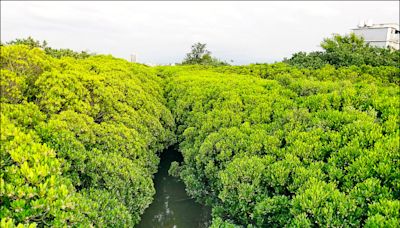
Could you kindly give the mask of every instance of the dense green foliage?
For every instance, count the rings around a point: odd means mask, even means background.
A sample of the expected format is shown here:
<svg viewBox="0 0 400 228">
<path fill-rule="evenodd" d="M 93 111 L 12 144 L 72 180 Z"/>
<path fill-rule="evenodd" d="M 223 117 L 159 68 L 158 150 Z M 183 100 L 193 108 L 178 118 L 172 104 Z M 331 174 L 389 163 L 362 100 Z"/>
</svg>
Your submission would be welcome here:
<svg viewBox="0 0 400 228">
<path fill-rule="evenodd" d="M 284 60 L 291 65 L 299 67 L 316 68 L 320 68 L 327 64 L 338 67 L 347 66 L 360 66 L 364 65 L 377 66 L 395 66 L 400 67 L 400 52 L 398 49 L 397 51 L 383 48 L 374 47 L 365 43 L 362 37 L 358 37 L 352 33 L 352 34 L 344 36 L 339 35 L 335 35 L 331 38 L 326 38 L 321 44 L 323 51 L 317 51 L 308 53 L 302 52 L 295 53 L 290 59 Z"/>
<path fill-rule="evenodd" d="M 158 152 L 177 141 L 184 160 L 181 164 L 173 163 L 169 172 L 182 178 L 190 195 L 213 208 L 213 227 L 400 227 L 400 112 L 400 70 L 394 62 L 398 56 L 395 52 L 370 48 L 355 36 L 326 39 L 323 44 L 325 51 L 299 55 L 285 63 L 230 66 L 203 61 L 208 53 L 204 46 L 194 46 L 193 54 L 186 57 L 190 65 L 152 68 L 108 56 L 83 54 L 70 51 L 53 49 L 30 38 L 16 41 L 1 46 L 0 71 L 1 132 L 0 137 L 0 215 L 2 227 L 69 226 L 94 227 L 131 227 L 138 223 L 140 216 L 152 200 L 154 192 L 152 179 L 159 162 Z"/>
<path fill-rule="evenodd" d="M 1 47 L 1 107 L 0 214 L 2 224 L 36 224 L 40 226 L 81 226 L 113 227 L 132 226 L 138 222 L 145 208 L 151 203 L 154 192 L 152 178 L 157 169 L 159 159 L 156 153 L 175 141 L 172 131 L 174 124 L 171 114 L 164 104 L 162 82 L 153 69 L 108 56 L 94 56 L 82 59 L 68 57 L 54 58 L 41 49 L 23 45 L 6 45 Z"/>
<path fill-rule="evenodd" d="M 239 66 L 203 69 L 199 67 L 166 68 L 159 70 L 169 83 L 166 88 L 168 103 L 176 121 L 181 151 L 184 157 L 182 165 L 174 164 L 171 173 L 179 174 L 185 183 L 189 194 L 213 206 L 213 227 L 232 227 L 236 225 L 262 227 L 310 227 L 314 226 L 331 227 L 363 226 L 370 227 L 397 227 L 400 222 L 400 203 L 399 96 L 398 81 L 400 70 L 394 67 L 349 67 L 336 69 L 328 66 L 319 70 L 297 69 L 284 64 Z"/>
</svg>

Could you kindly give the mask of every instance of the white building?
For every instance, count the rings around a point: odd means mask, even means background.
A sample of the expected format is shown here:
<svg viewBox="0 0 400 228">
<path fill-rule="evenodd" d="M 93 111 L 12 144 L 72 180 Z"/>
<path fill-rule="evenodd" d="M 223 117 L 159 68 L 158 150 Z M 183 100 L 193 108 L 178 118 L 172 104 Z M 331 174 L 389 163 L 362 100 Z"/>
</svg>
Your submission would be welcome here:
<svg viewBox="0 0 400 228">
<path fill-rule="evenodd" d="M 132 63 L 136 63 L 137 62 L 137 58 L 136 54 L 131 54 L 131 56 L 130 60 Z"/>
<path fill-rule="evenodd" d="M 370 22 L 363 22 L 358 25 L 358 28 L 352 29 L 356 36 L 360 36 L 364 38 L 366 43 L 369 43 L 370 45 L 384 48 L 388 47 L 399 51 L 399 39 L 400 35 L 399 28 L 399 24 L 395 23 L 379 24 L 373 24 Z"/>
</svg>

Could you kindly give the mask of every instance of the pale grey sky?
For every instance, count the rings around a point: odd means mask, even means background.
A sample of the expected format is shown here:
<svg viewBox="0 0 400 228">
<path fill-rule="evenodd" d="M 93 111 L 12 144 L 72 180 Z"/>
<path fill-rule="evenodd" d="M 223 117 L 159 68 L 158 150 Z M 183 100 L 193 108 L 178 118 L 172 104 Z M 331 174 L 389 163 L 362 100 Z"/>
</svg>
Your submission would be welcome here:
<svg viewBox="0 0 400 228">
<path fill-rule="evenodd" d="M 66 2 L 1 2 L 1 41 L 5 42 L 17 38 L 33 37 L 40 40 L 47 40 L 50 46 L 58 48 L 69 48 L 75 50 L 87 50 L 104 54 L 111 54 L 117 57 L 129 59 L 131 53 L 136 53 L 139 62 L 163 64 L 180 62 L 195 42 L 207 43 L 209 49 L 215 57 L 228 61 L 232 59 L 237 64 L 278 61 L 285 57 L 290 57 L 293 52 L 316 50 L 324 37 L 328 37 L 333 33 L 345 34 L 350 32 L 350 29 L 356 27 L 360 20 L 371 19 L 375 23 L 399 22 L 399 1 L 313 2 L 299 2 L 295 1 L 283 2 L 213 2 L 209 1 L 203 2 L 81 2 L 70 1 Z"/>
</svg>

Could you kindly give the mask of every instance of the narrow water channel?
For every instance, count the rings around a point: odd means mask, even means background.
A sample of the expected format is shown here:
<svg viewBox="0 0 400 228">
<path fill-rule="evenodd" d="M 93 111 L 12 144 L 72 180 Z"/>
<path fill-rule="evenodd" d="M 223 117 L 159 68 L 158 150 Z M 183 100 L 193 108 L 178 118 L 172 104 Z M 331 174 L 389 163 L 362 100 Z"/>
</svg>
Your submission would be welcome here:
<svg viewBox="0 0 400 228">
<path fill-rule="evenodd" d="M 158 172 L 156 174 L 154 180 L 156 190 L 156 194 L 153 202 L 145 211 L 140 222 L 137 227 L 140 228 L 202 228 L 210 226 L 211 215 L 211 211 L 209 207 L 206 207 L 197 203 L 187 195 L 183 182 L 176 178 L 169 175 L 168 172 L 171 162 L 176 161 L 181 162 L 183 158 L 181 154 L 173 147 L 171 147 L 162 153 Z"/>
</svg>

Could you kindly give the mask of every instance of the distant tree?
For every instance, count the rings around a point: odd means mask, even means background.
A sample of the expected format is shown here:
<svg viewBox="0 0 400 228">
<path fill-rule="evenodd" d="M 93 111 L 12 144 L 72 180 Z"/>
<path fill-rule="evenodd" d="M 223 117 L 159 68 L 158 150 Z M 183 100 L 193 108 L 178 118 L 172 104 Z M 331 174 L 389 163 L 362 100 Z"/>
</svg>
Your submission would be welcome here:
<svg viewBox="0 0 400 228">
<path fill-rule="evenodd" d="M 199 64 L 205 59 L 209 57 L 210 57 L 211 52 L 206 49 L 206 44 L 203 44 L 198 42 L 198 43 L 193 44 L 191 47 L 191 52 L 186 54 L 186 58 L 184 59 L 183 63 L 190 64 Z"/>
<path fill-rule="evenodd" d="M 43 43 L 38 40 L 33 39 L 30 35 L 29 37 L 22 39 L 16 39 L 9 42 L 7 42 L 7 44 L 12 45 L 19 45 L 21 44 L 29 46 L 31 48 L 38 48 L 45 49 L 47 47 L 47 43 L 44 39 Z"/>
<path fill-rule="evenodd" d="M 327 63 L 322 56 L 325 53 L 321 52 L 317 51 L 318 52 L 305 53 L 307 52 L 300 52 L 293 54 L 291 58 L 289 59 L 285 58 L 283 62 L 287 62 L 292 65 L 302 67 L 311 68 L 315 69 L 320 68 L 327 64 Z"/>
<path fill-rule="evenodd" d="M 191 52 L 187 53 L 185 58 L 181 64 L 184 65 L 213 65 L 217 66 L 222 65 L 229 65 L 229 64 L 223 61 L 221 61 L 211 56 L 211 52 L 206 48 L 206 44 L 203 44 L 199 42 L 194 44 L 191 47 Z"/>
<path fill-rule="evenodd" d="M 363 37 L 358 37 L 353 33 L 349 34 L 351 35 L 345 36 L 335 35 L 331 38 L 325 38 L 320 46 L 325 50 L 324 58 L 329 64 L 337 66 L 341 66 L 360 65 L 372 63 L 370 59 L 374 53 L 375 50 L 369 46 L 369 44 L 365 43 Z"/>
<path fill-rule="evenodd" d="M 89 53 L 85 51 L 77 52 L 70 49 L 57 49 L 46 46 L 49 44 L 45 40 L 41 42 L 38 40 L 36 40 L 30 36 L 29 37 L 21 39 L 16 39 L 6 43 L 6 45 L 25 45 L 29 47 L 30 48 L 39 48 L 43 50 L 49 55 L 56 58 L 67 57 L 71 57 L 79 59 L 87 58 L 95 54 Z"/>
<path fill-rule="evenodd" d="M 309 53 L 301 52 L 293 54 L 290 59 L 283 60 L 293 66 L 312 68 L 320 68 L 325 65 L 328 64 L 338 67 L 345 66 L 359 66 L 363 65 L 378 66 L 399 66 L 400 52 L 385 48 L 373 47 L 366 43 L 362 37 L 359 37 L 352 33 L 350 35 L 343 36 L 336 34 L 331 38 L 325 38 L 320 45 L 323 49 L 323 51 L 311 52 Z"/>
</svg>

